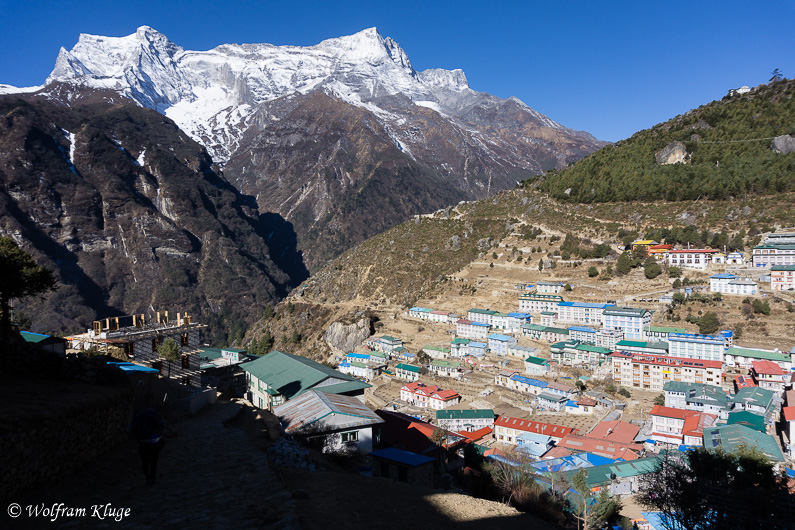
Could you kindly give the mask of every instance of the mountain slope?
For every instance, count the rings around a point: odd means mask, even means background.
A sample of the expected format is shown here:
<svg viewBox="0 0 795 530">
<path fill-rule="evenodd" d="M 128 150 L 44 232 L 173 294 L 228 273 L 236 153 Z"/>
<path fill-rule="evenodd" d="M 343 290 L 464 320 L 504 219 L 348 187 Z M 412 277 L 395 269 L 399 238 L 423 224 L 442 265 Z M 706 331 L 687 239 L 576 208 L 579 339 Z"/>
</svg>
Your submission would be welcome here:
<svg viewBox="0 0 795 530">
<path fill-rule="evenodd" d="M 68 105 L 103 93 L 111 103 L 127 98 L 170 117 L 191 137 L 206 147 L 227 178 L 245 193 L 257 197 L 261 212 L 274 212 L 295 225 L 299 245 L 310 269 L 315 270 L 350 246 L 417 213 L 431 211 L 459 201 L 482 198 L 515 185 L 520 180 L 552 168 L 563 167 L 605 145 L 588 134 L 566 128 L 514 98 L 502 99 L 471 89 L 462 70 L 414 70 L 407 55 L 393 39 L 382 37 L 374 27 L 307 47 L 260 44 L 226 44 L 207 51 L 185 50 L 157 31 L 144 25 L 126 38 L 83 35 L 71 50 L 61 49 L 55 67 L 37 95 Z M 374 198 L 371 189 L 384 194 Z M 14 91 L 4 86 L 0 92 Z"/>
<path fill-rule="evenodd" d="M 599 151 L 568 168 L 547 173 L 539 185 L 541 189 L 564 201 L 589 203 L 611 201 L 656 200 L 695 200 L 699 198 L 720 199 L 795 190 L 795 155 L 778 153 L 771 149 L 771 138 L 795 133 L 795 79 L 760 86 L 745 94 L 730 96 L 702 106 Z M 687 163 L 660 165 L 655 155 L 673 142 L 680 142 L 686 153 Z"/>
<path fill-rule="evenodd" d="M 62 287 L 44 302 L 31 301 L 18 309 L 33 318 L 33 329 L 49 331 L 83 329 L 94 319 L 111 315 L 165 309 L 191 312 L 199 321 L 212 322 L 220 340 L 225 331 L 250 319 L 259 305 L 277 301 L 306 276 L 297 269 L 292 279 L 275 262 L 265 241 L 270 229 L 268 221 L 259 217 L 255 200 L 245 196 L 211 170 L 207 152 L 182 132 L 172 121 L 155 112 L 129 103 L 124 105 L 92 104 L 69 108 L 34 97 L 0 96 L 0 233 L 14 238 L 25 250 L 33 253 L 38 261 L 58 271 Z"/>
</svg>

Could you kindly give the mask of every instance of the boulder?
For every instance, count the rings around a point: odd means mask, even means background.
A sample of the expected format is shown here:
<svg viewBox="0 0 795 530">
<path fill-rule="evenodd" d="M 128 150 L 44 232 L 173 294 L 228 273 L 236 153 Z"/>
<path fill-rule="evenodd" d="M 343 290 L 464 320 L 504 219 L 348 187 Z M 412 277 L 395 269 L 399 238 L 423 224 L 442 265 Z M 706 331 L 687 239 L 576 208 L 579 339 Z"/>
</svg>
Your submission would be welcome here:
<svg viewBox="0 0 795 530">
<path fill-rule="evenodd" d="M 770 146 L 773 151 L 777 153 L 786 154 L 790 153 L 795 152 L 795 136 L 791 135 L 783 135 L 773 139 Z"/>
<path fill-rule="evenodd" d="M 665 165 L 679 163 L 688 163 L 690 156 L 687 152 L 686 147 L 681 141 L 673 141 L 661 150 L 655 153 L 656 163 L 659 165 Z"/>
<path fill-rule="evenodd" d="M 352 351 L 370 336 L 370 331 L 371 323 L 369 318 L 362 318 L 355 323 L 347 325 L 337 322 L 332 323 L 327 330 L 324 336 L 324 340 L 335 354 L 344 354 Z"/>
</svg>

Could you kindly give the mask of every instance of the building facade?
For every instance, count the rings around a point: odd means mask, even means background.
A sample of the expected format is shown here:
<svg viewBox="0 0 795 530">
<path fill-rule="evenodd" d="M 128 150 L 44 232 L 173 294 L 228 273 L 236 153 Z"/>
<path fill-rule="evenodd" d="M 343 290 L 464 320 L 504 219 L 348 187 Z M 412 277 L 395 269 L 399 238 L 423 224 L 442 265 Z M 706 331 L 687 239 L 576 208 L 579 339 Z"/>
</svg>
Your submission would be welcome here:
<svg viewBox="0 0 795 530">
<path fill-rule="evenodd" d="M 715 361 L 711 361 L 665 356 L 641 354 L 631 354 L 615 352 L 611 355 L 612 371 L 612 377 L 616 385 L 662 392 L 666 382 L 671 381 L 716 385 L 720 385 L 722 381 L 722 363 Z"/>
<path fill-rule="evenodd" d="M 604 328 L 611 329 L 619 329 L 623 331 L 625 339 L 632 340 L 643 340 L 645 330 L 650 324 L 652 315 L 650 311 L 646 309 L 634 308 L 624 308 L 612 307 L 604 310 L 602 316 L 602 323 Z"/>
</svg>

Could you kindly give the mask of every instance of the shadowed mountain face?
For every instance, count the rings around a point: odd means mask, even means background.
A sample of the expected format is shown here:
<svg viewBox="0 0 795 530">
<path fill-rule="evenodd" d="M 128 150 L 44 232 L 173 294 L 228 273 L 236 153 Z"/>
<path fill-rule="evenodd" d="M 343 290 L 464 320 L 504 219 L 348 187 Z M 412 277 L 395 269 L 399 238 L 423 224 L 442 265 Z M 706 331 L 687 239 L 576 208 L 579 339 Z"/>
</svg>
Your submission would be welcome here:
<svg viewBox="0 0 795 530">
<path fill-rule="evenodd" d="M 393 39 L 382 37 L 374 27 L 307 47 L 261 44 L 223 45 L 208 51 L 185 50 L 157 31 L 144 25 L 131 35 L 117 38 L 83 35 L 71 50 L 61 49 L 52 73 L 35 96 L 73 105 L 75 101 L 95 100 L 99 94 L 112 104 L 128 98 L 168 116 L 189 136 L 204 146 L 232 183 L 245 193 L 256 197 L 260 211 L 276 213 L 295 226 L 298 246 L 312 271 L 353 245 L 420 213 L 426 213 L 463 200 L 484 198 L 549 169 L 563 167 L 605 145 L 587 133 L 571 130 L 540 114 L 515 98 L 503 99 L 472 90 L 463 71 L 436 69 L 415 72 L 407 55 Z M 14 92 L 14 87 L 0 87 L 0 92 Z"/>
<path fill-rule="evenodd" d="M 61 288 L 43 301 L 29 301 L 17 309 L 32 318 L 34 331 L 83 330 L 94 319 L 111 315 L 165 309 L 190 312 L 199 320 L 212 323 L 218 335 L 256 315 L 259 306 L 279 300 L 306 277 L 306 270 L 294 249 L 295 235 L 288 223 L 273 216 L 260 217 L 255 199 L 243 195 L 212 169 L 208 153 L 166 117 L 133 104 L 86 103 L 68 107 L 37 97 L 1 96 L 0 109 L 0 234 L 12 237 L 39 262 L 58 271 Z M 95 95 L 85 100 L 107 99 L 107 95 Z"/>
</svg>

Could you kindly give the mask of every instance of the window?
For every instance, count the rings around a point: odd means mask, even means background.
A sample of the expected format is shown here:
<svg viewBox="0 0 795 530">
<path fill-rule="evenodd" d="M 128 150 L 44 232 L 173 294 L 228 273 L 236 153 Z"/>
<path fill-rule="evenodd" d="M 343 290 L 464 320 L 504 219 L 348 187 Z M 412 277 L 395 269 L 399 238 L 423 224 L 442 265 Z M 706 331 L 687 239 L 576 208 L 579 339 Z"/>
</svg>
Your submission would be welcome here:
<svg viewBox="0 0 795 530">
<path fill-rule="evenodd" d="M 188 333 L 183 333 L 181 336 L 181 346 L 188 346 L 189 344 L 189 337 Z"/>
<path fill-rule="evenodd" d="M 341 439 L 342 443 L 357 442 L 359 439 L 359 432 L 357 431 L 350 431 L 352 432 L 347 432 L 341 433 Z"/>
</svg>

